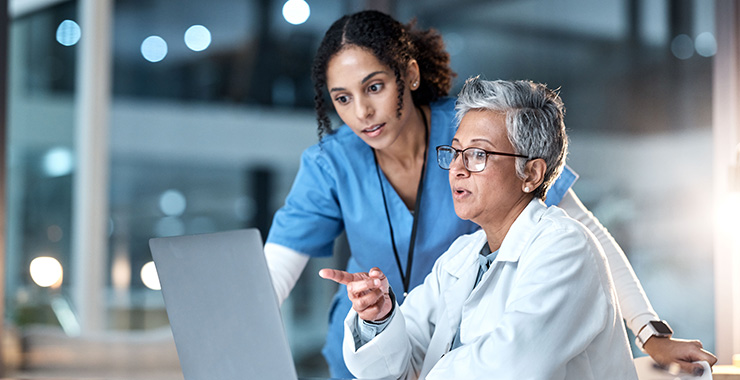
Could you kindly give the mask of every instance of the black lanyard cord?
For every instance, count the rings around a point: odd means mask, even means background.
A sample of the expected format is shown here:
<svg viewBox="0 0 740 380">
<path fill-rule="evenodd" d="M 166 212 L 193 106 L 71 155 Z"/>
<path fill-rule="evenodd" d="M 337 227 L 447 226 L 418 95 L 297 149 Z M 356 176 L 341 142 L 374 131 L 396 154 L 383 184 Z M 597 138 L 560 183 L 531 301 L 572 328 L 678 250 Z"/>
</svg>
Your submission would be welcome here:
<svg viewBox="0 0 740 380">
<path fill-rule="evenodd" d="M 384 205 L 390 233 L 391 242 L 398 269 L 403 283 L 404 291 L 404 298 L 409 290 L 413 257 L 418 223 L 421 210 L 421 202 L 427 157 L 428 150 L 427 149 L 429 141 L 429 128 L 425 113 L 421 108 L 418 108 L 422 116 L 425 128 L 425 139 L 424 158 L 417 190 L 413 220 L 412 230 L 410 239 L 405 276 L 402 266 L 399 254 L 396 246 L 392 224 L 385 194 L 379 166 L 374 150 L 373 150 L 376 169 Z"/>
</svg>

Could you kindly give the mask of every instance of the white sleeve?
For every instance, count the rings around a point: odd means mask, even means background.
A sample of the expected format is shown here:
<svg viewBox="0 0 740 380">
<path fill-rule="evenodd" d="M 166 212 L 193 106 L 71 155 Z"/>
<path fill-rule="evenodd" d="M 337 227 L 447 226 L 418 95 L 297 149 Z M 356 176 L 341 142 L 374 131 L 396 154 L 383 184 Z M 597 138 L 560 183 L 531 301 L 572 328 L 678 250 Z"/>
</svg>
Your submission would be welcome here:
<svg viewBox="0 0 740 380">
<path fill-rule="evenodd" d="M 434 323 L 439 319 L 437 312 L 441 293 L 439 280 L 440 260 L 438 259 L 422 284 L 415 287 L 406 298 L 403 306 L 394 305 L 395 313 L 383 331 L 362 346 L 357 348 L 354 341 L 358 317 L 355 309 L 350 309 L 344 324 L 343 354 L 346 366 L 356 378 L 378 378 L 415 379 L 419 378 L 435 327 Z M 466 241 L 458 238 L 448 251 L 457 252 L 459 241 Z M 464 375 L 452 378 L 465 378 Z"/>
<path fill-rule="evenodd" d="M 640 329 L 651 320 L 659 320 L 658 316 L 652 307 L 624 252 L 607 230 L 590 211 L 588 211 L 573 191 L 570 188 L 558 206 L 565 210 L 570 216 L 585 225 L 595 236 L 605 252 L 613 280 L 615 285 L 619 303 L 623 316 L 629 327 L 636 336 Z"/>
<path fill-rule="evenodd" d="M 358 314 L 354 309 L 350 309 L 344 323 L 343 354 L 346 366 L 352 374 L 358 378 L 392 378 L 396 379 L 407 378 L 415 378 L 409 367 L 411 352 L 411 346 L 407 337 L 406 324 L 403 314 L 399 310 L 393 317 L 383 331 L 362 346 L 357 347 L 354 337 L 360 333 L 356 329 L 360 326 Z M 394 308 L 399 309 L 397 303 Z"/>
<path fill-rule="evenodd" d="M 280 305 L 285 301 L 307 264 L 310 257 L 304 254 L 281 245 L 271 243 L 267 243 L 264 248 L 267 263 L 270 273 L 275 291 Z"/>
</svg>

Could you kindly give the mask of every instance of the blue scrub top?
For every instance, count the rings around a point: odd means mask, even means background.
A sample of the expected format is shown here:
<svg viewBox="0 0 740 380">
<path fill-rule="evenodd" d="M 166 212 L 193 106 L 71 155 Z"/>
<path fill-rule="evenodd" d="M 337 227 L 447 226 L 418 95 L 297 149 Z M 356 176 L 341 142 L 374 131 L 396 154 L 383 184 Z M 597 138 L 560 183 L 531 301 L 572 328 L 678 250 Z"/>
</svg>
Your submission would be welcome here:
<svg viewBox="0 0 740 380">
<path fill-rule="evenodd" d="M 330 256 L 333 252 L 334 239 L 345 230 L 351 253 L 346 270 L 350 272 L 366 272 L 373 267 L 378 266 L 386 275 L 399 303 L 403 303 L 403 285 L 394 254 L 380 186 L 384 189 L 398 253 L 405 272 L 413 215 L 381 171 L 381 181 L 378 180 L 372 149 L 344 124 L 335 133 L 325 136 L 320 143 L 310 147 L 303 153 L 300 168 L 284 206 L 276 213 L 266 241 L 284 246 L 313 257 Z M 471 222 L 460 219 L 455 213 L 448 180 L 448 171 L 441 169 L 436 162 L 436 145 L 450 145 L 456 129 L 454 104 L 456 99 L 444 98 L 431 104 L 431 120 L 424 186 L 419 213 L 410 288 L 422 283 L 437 259 L 457 237 L 476 231 L 479 227 Z M 341 350 L 343 330 L 342 323 L 351 306 L 344 286 L 340 286 L 330 309 L 327 343 L 323 351 L 334 377 L 353 377 L 344 367 Z M 547 205 L 558 204 L 578 176 L 567 168 L 548 192 Z"/>
</svg>

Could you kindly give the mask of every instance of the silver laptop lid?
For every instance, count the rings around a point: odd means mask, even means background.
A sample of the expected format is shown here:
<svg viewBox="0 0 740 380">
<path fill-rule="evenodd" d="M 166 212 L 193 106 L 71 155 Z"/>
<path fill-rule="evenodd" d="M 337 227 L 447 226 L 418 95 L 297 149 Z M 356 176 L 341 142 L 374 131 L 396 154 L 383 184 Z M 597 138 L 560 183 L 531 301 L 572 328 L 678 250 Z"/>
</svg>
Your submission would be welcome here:
<svg viewBox="0 0 740 380">
<path fill-rule="evenodd" d="M 238 379 L 297 379 L 294 363 L 285 334 L 279 307 L 272 285 L 265 259 L 259 230 L 249 229 L 208 234 L 150 239 L 150 247 L 160 281 L 165 304 L 185 380 Z"/>
</svg>

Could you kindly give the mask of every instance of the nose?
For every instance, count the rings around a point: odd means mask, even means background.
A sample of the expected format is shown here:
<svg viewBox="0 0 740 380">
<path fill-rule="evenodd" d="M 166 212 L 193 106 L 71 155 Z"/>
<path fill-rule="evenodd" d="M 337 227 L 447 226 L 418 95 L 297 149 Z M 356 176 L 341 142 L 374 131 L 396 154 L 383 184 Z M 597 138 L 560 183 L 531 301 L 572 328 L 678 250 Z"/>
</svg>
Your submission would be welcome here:
<svg viewBox="0 0 740 380">
<path fill-rule="evenodd" d="M 355 111 L 357 119 L 363 120 L 371 116 L 374 111 L 369 101 L 366 100 L 359 96 L 355 102 Z"/>
<path fill-rule="evenodd" d="M 469 172 L 465 166 L 463 161 L 464 159 L 462 154 L 457 154 L 452 160 L 450 164 L 450 175 L 457 177 L 465 176 L 469 175 Z"/>
</svg>

